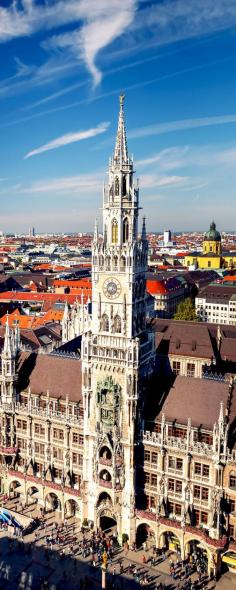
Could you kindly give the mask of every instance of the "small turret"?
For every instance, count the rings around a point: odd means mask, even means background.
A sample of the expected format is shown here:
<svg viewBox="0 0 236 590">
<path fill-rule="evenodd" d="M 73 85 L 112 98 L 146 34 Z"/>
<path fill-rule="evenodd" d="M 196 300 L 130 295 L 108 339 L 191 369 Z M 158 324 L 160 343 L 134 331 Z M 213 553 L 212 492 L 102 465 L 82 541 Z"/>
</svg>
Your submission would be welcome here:
<svg viewBox="0 0 236 590">
<path fill-rule="evenodd" d="M 4 343 L 1 359 L 1 373 L 0 377 L 1 385 L 1 400 L 5 403 L 12 403 L 16 398 L 16 385 L 17 379 L 16 362 L 17 354 L 19 350 L 19 329 L 15 332 L 10 328 L 8 316 L 7 317 L 5 332 Z"/>
<path fill-rule="evenodd" d="M 143 216 L 142 232 L 141 237 L 142 241 L 146 241 L 147 237 L 146 230 L 146 218 L 144 217 Z"/>
<path fill-rule="evenodd" d="M 93 240 L 95 244 L 96 243 L 98 242 L 98 226 L 97 217 L 95 220 L 94 232 L 94 236 Z"/>
</svg>

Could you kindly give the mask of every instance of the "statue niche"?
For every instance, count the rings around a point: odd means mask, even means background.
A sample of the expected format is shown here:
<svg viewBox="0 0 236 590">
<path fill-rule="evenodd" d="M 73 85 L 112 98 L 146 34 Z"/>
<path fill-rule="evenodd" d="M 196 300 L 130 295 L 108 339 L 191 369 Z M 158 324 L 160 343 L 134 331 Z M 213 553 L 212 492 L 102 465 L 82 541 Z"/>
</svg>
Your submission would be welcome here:
<svg viewBox="0 0 236 590">
<path fill-rule="evenodd" d="M 98 383 L 97 390 L 97 401 L 99 409 L 99 415 L 101 422 L 104 426 L 111 427 L 118 426 L 119 420 L 120 403 L 121 391 L 121 387 L 113 381 L 112 377 L 108 376 L 106 379 Z"/>
</svg>

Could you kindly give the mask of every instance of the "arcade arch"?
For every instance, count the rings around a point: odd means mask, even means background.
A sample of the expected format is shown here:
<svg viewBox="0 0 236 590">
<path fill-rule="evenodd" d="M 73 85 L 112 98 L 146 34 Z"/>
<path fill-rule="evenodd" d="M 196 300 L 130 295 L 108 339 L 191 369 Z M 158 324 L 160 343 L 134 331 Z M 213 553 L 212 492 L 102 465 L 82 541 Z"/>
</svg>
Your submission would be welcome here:
<svg viewBox="0 0 236 590">
<path fill-rule="evenodd" d="M 147 543 L 147 546 L 150 547 L 156 544 L 155 541 L 155 535 L 154 531 L 150 525 L 146 523 L 140 523 L 137 528 L 136 535 L 136 544 L 137 548 L 142 547 L 143 543 Z"/>
<path fill-rule="evenodd" d="M 45 507 L 46 511 L 61 511 L 61 502 L 59 498 L 56 493 L 52 492 L 50 492 L 46 495 L 45 500 Z"/>
</svg>

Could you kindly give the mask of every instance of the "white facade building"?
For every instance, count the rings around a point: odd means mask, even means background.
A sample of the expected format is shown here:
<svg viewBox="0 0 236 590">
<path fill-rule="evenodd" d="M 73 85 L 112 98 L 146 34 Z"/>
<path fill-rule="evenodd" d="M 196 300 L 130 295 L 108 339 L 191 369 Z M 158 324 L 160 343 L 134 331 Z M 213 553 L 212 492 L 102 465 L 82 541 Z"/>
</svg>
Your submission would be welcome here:
<svg viewBox="0 0 236 590">
<path fill-rule="evenodd" d="M 196 313 L 201 321 L 220 324 L 236 325 L 236 292 L 232 294 L 232 288 L 226 287 L 229 293 L 221 291 L 222 287 L 220 286 L 215 286 L 214 291 L 209 287 L 200 292 L 198 297 L 196 297 L 195 303 Z"/>
</svg>

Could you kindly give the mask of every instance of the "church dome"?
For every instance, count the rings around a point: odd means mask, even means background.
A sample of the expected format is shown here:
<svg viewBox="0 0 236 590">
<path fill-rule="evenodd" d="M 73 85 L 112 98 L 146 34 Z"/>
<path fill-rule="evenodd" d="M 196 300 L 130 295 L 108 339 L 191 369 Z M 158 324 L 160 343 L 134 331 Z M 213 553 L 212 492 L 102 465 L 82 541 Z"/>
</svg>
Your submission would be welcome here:
<svg viewBox="0 0 236 590">
<path fill-rule="evenodd" d="M 216 230 L 216 225 L 214 221 L 211 222 L 210 228 L 206 233 L 204 237 L 204 241 L 214 241 L 221 242 L 221 237 L 220 233 Z"/>
</svg>

